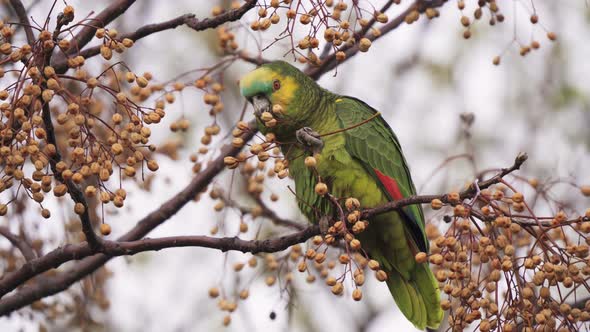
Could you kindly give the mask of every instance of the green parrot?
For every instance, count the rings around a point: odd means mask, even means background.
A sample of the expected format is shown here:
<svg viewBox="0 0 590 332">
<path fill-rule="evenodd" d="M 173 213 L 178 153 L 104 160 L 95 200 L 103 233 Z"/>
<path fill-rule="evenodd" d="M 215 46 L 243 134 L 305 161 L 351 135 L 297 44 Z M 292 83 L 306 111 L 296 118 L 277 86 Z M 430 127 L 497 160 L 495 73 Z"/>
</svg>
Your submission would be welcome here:
<svg viewBox="0 0 590 332">
<path fill-rule="evenodd" d="M 277 61 L 263 65 L 244 76 L 239 83 L 242 95 L 253 104 L 260 131 L 274 133 L 288 162 L 289 174 L 294 180 L 296 194 L 301 211 L 311 222 L 319 222 L 323 216 L 337 216 L 332 203 L 324 196 L 317 194 L 315 189 L 318 174 L 332 195 L 339 198 L 353 197 L 358 199 L 364 208 L 374 207 L 415 194 L 415 188 L 398 140 L 390 127 L 375 109 L 358 99 L 335 94 L 322 88 L 318 84 L 295 67 L 283 61 Z M 427 263 L 417 263 L 414 256 L 419 252 L 428 252 L 429 244 L 426 236 L 423 212 L 419 205 L 411 205 L 399 210 L 381 214 L 370 219 L 370 227 L 356 236 L 371 259 L 377 260 L 388 275 L 387 285 L 401 312 L 419 329 L 438 328 L 443 315 L 438 284 Z M 316 172 L 307 167 L 303 160 L 313 152 L 316 158 Z M 266 127 L 261 117 L 275 111 L 272 128 Z M 339 132 L 324 136 L 318 134 Z"/>
</svg>

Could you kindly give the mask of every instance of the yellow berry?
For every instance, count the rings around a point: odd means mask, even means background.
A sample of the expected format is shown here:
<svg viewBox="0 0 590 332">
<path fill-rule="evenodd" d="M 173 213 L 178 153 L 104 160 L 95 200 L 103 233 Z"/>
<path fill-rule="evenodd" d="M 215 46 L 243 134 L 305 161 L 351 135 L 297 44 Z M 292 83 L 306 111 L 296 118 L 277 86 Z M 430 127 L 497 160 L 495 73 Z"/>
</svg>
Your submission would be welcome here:
<svg viewBox="0 0 590 332">
<path fill-rule="evenodd" d="M 368 264 L 369 268 L 372 270 L 378 270 L 380 266 L 379 262 L 378 262 L 375 260 L 370 260 Z"/>
<path fill-rule="evenodd" d="M 378 270 L 375 275 L 376 275 L 377 280 L 382 281 L 380 282 L 386 281 L 388 277 L 386 272 L 382 270 Z"/>
<path fill-rule="evenodd" d="M 74 209 L 75 213 L 79 215 L 81 215 L 85 213 L 86 209 L 84 205 L 85 204 L 80 203 L 76 203 Z"/>
<path fill-rule="evenodd" d="M 239 295 L 240 299 L 244 300 L 248 298 L 249 296 L 249 291 L 247 289 L 243 289 L 245 290 L 240 291 Z"/>
<path fill-rule="evenodd" d="M 460 202 L 460 197 L 459 193 L 456 192 L 452 192 L 448 194 L 448 201 L 452 204 L 456 204 Z"/>
<path fill-rule="evenodd" d="M 468 27 L 470 25 L 470 21 L 468 17 L 466 16 L 462 16 L 461 19 L 461 23 L 464 27 Z"/>
<path fill-rule="evenodd" d="M 306 156 L 304 163 L 306 167 L 311 168 L 315 168 L 317 164 L 316 158 L 315 158 L 312 156 L 308 156 L 307 158 Z"/>
<path fill-rule="evenodd" d="M 383 13 L 379 13 L 375 18 L 379 23 L 387 23 L 388 19 L 388 17 L 387 15 Z"/>
<path fill-rule="evenodd" d="M 272 120 L 274 118 L 272 114 L 273 113 L 267 112 L 263 112 L 260 117 L 261 120 L 265 122 Z"/>
<path fill-rule="evenodd" d="M 367 38 L 361 38 L 361 39 L 359 42 L 359 50 L 362 52 L 367 52 L 369 49 L 371 45 L 371 41 Z"/>
<path fill-rule="evenodd" d="M 111 226 L 108 224 L 104 223 L 100 225 L 100 233 L 104 236 L 108 236 L 111 232 Z"/>
<path fill-rule="evenodd" d="M 269 286 L 273 286 L 276 281 L 276 277 L 272 276 L 268 276 L 267 278 L 266 276 L 265 283 Z"/>
<path fill-rule="evenodd" d="M 328 188 L 326 184 L 322 182 L 318 182 L 315 187 L 315 192 L 319 195 L 323 196 L 323 195 L 327 194 L 328 190 Z"/>
<path fill-rule="evenodd" d="M 362 298 L 362 291 L 358 288 L 354 290 L 352 294 L 352 298 L 356 301 L 360 301 Z"/>
<path fill-rule="evenodd" d="M 355 284 L 358 286 L 362 286 L 364 284 L 365 280 L 364 273 L 363 275 L 362 273 L 355 276 L 354 277 Z"/>
<path fill-rule="evenodd" d="M 150 171 L 154 172 L 158 170 L 159 168 L 159 167 L 158 163 L 154 160 L 150 160 L 147 162 L 147 166 Z"/>
<path fill-rule="evenodd" d="M 415 259 L 417 263 L 421 264 L 426 262 L 428 257 L 426 253 L 424 252 L 419 252 L 415 255 Z"/>
<path fill-rule="evenodd" d="M 331 290 L 333 294 L 338 295 L 342 294 L 344 288 L 342 283 L 338 282 L 332 286 Z"/>
<path fill-rule="evenodd" d="M 346 210 L 352 211 L 357 209 L 360 207 L 360 203 L 358 199 L 350 197 L 351 198 L 347 198 L 345 202 L 345 207 L 348 209 Z"/>
<path fill-rule="evenodd" d="M 433 199 L 431 202 L 431 206 L 433 210 L 438 210 L 442 208 L 443 206 L 443 204 L 441 200 L 439 199 Z"/>
<path fill-rule="evenodd" d="M 222 7 L 218 6 L 214 6 L 211 11 L 211 13 L 213 16 L 217 16 L 221 14 L 222 12 L 223 14 L 223 10 Z"/>
<path fill-rule="evenodd" d="M 522 203 L 524 199 L 523 194 L 518 192 L 515 192 L 512 197 L 512 201 L 518 203 Z"/>
<path fill-rule="evenodd" d="M 501 60 L 500 56 L 495 56 L 493 59 L 492 63 L 497 66 L 498 65 L 499 65 Z"/>
<path fill-rule="evenodd" d="M 224 315 L 223 321 L 223 325 L 228 327 L 231 322 L 231 317 L 230 315 L 226 315 L 225 317 Z"/>
<path fill-rule="evenodd" d="M 283 114 L 284 111 L 281 105 L 277 104 L 274 104 L 272 107 L 272 113 L 275 114 Z"/>
<path fill-rule="evenodd" d="M 218 297 L 220 293 L 219 289 L 217 287 L 213 287 L 208 290 L 209 297 L 214 298 Z"/>
</svg>

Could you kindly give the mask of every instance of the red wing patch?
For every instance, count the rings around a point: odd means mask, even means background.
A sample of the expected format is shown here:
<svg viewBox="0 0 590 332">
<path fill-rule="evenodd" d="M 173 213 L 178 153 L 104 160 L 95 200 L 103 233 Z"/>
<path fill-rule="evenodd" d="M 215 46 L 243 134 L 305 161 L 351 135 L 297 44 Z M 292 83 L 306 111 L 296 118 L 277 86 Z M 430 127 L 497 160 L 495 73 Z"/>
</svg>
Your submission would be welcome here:
<svg viewBox="0 0 590 332">
<path fill-rule="evenodd" d="M 396 180 L 384 174 L 378 170 L 379 169 L 373 168 L 374 171 L 381 182 L 391 197 L 395 200 L 399 200 L 404 198 L 399 188 Z"/>
</svg>

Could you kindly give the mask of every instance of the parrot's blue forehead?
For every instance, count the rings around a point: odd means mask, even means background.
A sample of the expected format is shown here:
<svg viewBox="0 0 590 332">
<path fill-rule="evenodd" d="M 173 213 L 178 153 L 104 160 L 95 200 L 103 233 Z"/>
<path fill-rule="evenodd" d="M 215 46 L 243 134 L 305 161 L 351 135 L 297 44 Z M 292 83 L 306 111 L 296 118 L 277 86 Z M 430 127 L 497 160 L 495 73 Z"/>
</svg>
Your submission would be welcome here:
<svg viewBox="0 0 590 332">
<path fill-rule="evenodd" d="M 241 89 L 241 93 L 244 97 L 248 98 L 253 97 L 253 96 L 262 94 L 265 95 L 272 93 L 272 84 L 271 82 L 259 81 L 255 81 L 257 82 L 253 82 L 247 86 L 240 84 Z"/>
<path fill-rule="evenodd" d="M 249 73 L 243 77 L 240 81 L 240 87 L 241 93 L 244 97 L 249 98 L 259 94 L 266 95 L 273 93 L 273 88 L 272 84 L 273 80 L 276 75 L 272 71 L 265 67 L 261 67 Z"/>
</svg>

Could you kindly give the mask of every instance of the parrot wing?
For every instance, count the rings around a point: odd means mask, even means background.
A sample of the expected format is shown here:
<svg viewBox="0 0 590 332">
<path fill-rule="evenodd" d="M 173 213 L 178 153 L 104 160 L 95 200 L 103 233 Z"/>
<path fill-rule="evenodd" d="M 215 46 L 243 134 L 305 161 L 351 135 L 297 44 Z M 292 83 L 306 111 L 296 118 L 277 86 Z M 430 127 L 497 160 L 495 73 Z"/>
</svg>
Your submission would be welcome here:
<svg viewBox="0 0 590 332">
<path fill-rule="evenodd" d="M 342 128 L 347 128 L 357 125 L 370 118 L 375 118 L 359 126 L 344 131 L 347 152 L 361 163 L 381 187 L 391 201 L 397 200 L 416 194 L 415 188 L 399 142 L 393 131 L 380 115 L 375 117 L 377 111 L 362 101 L 351 97 L 343 97 L 336 100 L 336 113 Z M 409 205 L 397 211 L 404 221 L 408 231 L 420 251 L 428 252 L 428 242 L 426 238 L 424 227 L 424 217 L 420 205 Z"/>
</svg>

